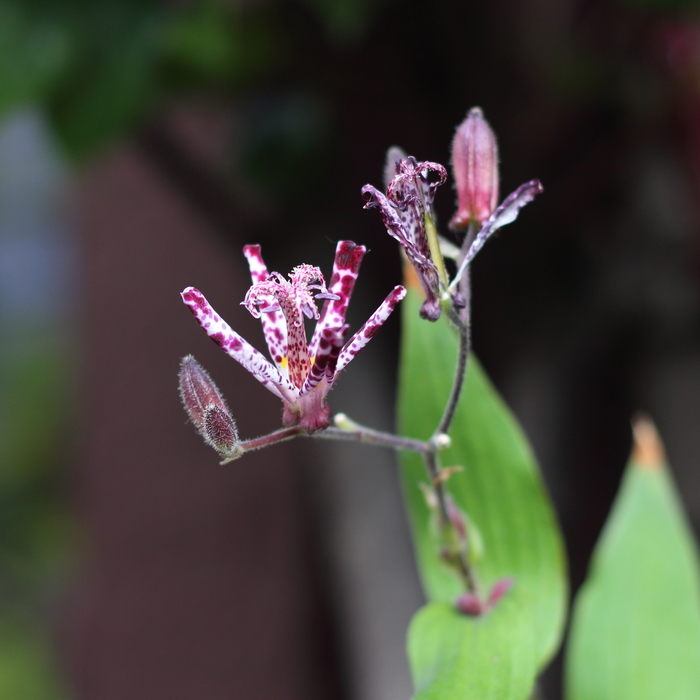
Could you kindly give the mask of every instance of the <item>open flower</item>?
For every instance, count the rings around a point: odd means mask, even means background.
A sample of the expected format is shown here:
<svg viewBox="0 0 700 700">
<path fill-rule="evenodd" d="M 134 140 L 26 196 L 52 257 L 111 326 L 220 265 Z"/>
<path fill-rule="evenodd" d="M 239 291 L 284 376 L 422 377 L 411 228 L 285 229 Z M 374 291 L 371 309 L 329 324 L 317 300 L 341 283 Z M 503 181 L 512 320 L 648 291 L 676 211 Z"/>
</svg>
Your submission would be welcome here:
<svg viewBox="0 0 700 700">
<path fill-rule="evenodd" d="M 268 273 L 258 245 L 245 246 L 244 253 L 249 263 L 253 284 L 242 303 L 254 317 L 260 318 L 272 361 L 268 360 L 239 335 L 218 315 L 199 291 L 190 286 L 182 292 L 183 300 L 207 334 L 226 352 L 237 361 L 271 392 L 284 401 L 283 423 L 289 426 L 298 422 L 308 434 L 327 428 L 330 423 L 330 410 L 324 401 L 338 374 L 369 341 L 407 292 L 402 286 L 396 286 L 365 324 L 345 343 L 345 338 L 349 327 L 345 322 L 346 312 L 366 248 L 349 241 L 340 241 L 337 246 L 333 272 L 329 286 L 325 286 L 323 275 L 317 267 L 302 265 L 294 269 L 288 279 L 276 272 Z M 307 344 L 304 317 L 317 319 L 317 323 L 311 341 Z M 315 301 L 320 298 L 326 300 L 320 314 Z"/>
<path fill-rule="evenodd" d="M 432 221 L 431 209 L 436 189 L 445 182 L 447 175 L 446 169 L 441 164 L 430 162 L 417 162 L 415 158 L 410 157 L 395 161 L 396 176 L 388 183 L 386 195 L 371 185 L 366 185 L 361 189 L 366 201 L 365 208 L 378 208 L 388 233 L 401 244 L 415 269 L 426 297 L 420 313 L 422 317 L 434 321 L 440 317 L 440 271 L 437 265 L 442 265 L 441 255 L 432 255 L 426 228 Z M 438 179 L 429 179 L 434 172 Z"/>
</svg>

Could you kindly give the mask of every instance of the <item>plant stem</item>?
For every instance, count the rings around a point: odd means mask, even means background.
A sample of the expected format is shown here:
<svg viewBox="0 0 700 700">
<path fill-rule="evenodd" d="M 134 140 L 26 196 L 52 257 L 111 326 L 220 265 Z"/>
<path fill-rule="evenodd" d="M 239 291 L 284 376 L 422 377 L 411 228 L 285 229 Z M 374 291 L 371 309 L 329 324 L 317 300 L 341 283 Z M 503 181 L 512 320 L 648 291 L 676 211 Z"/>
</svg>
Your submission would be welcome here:
<svg viewBox="0 0 700 700">
<path fill-rule="evenodd" d="M 314 438 L 323 439 L 352 441 L 386 447 L 396 450 L 408 450 L 424 454 L 435 449 L 430 443 L 403 437 L 354 424 L 352 430 L 347 430 L 335 427 L 331 427 L 308 436 Z"/>
<path fill-rule="evenodd" d="M 446 491 L 441 476 L 441 471 L 438 462 L 436 451 L 430 451 L 423 454 L 425 464 L 438 502 L 439 525 L 441 532 L 448 528 L 453 527 L 448 508 Z M 475 577 L 467 559 L 467 552 L 461 550 L 456 552 L 452 552 L 455 556 L 458 566 L 459 573 L 466 588 L 469 592 L 477 595 L 477 589 Z"/>
<path fill-rule="evenodd" d="M 470 306 L 471 298 L 470 291 L 469 270 L 467 266 L 462 272 L 462 277 L 459 283 L 459 290 L 465 301 L 465 307 L 459 312 L 450 302 L 447 312 L 449 320 L 457 329 L 459 336 L 459 347 L 453 385 L 441 419 L 433 435 L 432 443 L 439 436 L 448 433 L 455 415 L 464 385 L 470 348 Z M 436 495 L 441 529 L 453 527 L 448 507 L 446 487 L 442 479 L 436 451 L 424 452 L 424 461 Z M 467 590 L 478 596 L 476 581 L 471 567 L 468 561 L 468 552 L 461 549 L 453 552 L 459 573 Z M 475 224 L 470 224 L 463 243 L 458 267 L 460 267 L 476 233 Z"/>
<path fill-rule="evenodd" d="M 470 268 L 468 265 L 458 283 L 459 290 L 465 301 L 465 307 L 461 310 L 460 315 L 464 323 L 469 327 L 471 322 L 471 295 Z M 469 225 L 462 245 L 458 262 L 460 265 L 466 256 L 477 233 L 476 225 L 472 221 Z"/>
<path fill-rule="evenodd" d="M 226 464 L 239 458 L 247 452 L 269 446 L 274 444 L 292 439 L 300 435 L 305 434 L 300 426 L 291 426 L 293 427 L 284 428 L 277 430 L 265 435 L 238 443 L 233 450 L 220 464 Z"/>
<path fill-rule="evenodd" d="M 424 454 L 428 452 L 436 452 L 439 446 L 432 443 L 403 437 L 365 427 L 349 421 L 352 425 L 351 429 L 343 429 L 336 427 L 330 427 L 309 435 L 299 425 L 277 430 L 265 435 L 238 443 L 234 449 L 220 464 L 226 464 L 239 458 L 247 452 L 263 448 L 298 437 L 308 437 L 320 439 L 341 440 L 363 443 L 390 448 L 396 450 L 407 450 Z"/>
<path fill-rule="evenodd" d="M 466 374 L 471 339 L 470 335 L 471 300 L 469 274 L 468 265 L 459 283 L 459 290 L 465 301 L 465 307 L 458 312 L 452 304 L 449 305 L 447 312 L 449 320 L 457 329 L 459 336 L 459 348 L 454 380 L 451 392 L 441 420 L 434 434 L 448 433 L 461 395 Z M 461 250 L 459 264 L 463 261 L 476 233 L 475 225 L 471 223 L 467 231 Z"/>
<path fill-rule="evenodd" d="M 448 401 L 439 424 L 435 431 L 434 436 L 448 433 L 457 408 L 463 387 L 466 373 L 468 357 L 470 348 L 470 332 L 469 325 L 464 322 L 452 305 L 448 312 L 449 320 L 454 324 L 458 331 L 459 335 L 459 348 L 454 381 Z"/>
</svg>

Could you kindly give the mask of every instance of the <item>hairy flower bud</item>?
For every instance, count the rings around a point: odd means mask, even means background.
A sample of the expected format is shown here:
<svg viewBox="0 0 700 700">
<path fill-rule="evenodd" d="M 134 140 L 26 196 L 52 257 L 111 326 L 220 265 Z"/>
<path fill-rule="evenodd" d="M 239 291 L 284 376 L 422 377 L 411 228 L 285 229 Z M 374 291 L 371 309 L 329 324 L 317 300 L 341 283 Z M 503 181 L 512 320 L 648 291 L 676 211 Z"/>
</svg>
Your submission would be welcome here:
<svg viewBox="0 0 700 700">
<path fill-rule="evenodd" d="M 179 388 L 182 401 L 189 416 L 206 442 L 222 454 L 229 455 L 239 443 L 236 425 L 220 392 L 204 368 L 196 361 L 191 354 L 182 359 L 179 375 Z"/>
<path fill-rule="evenodd" d="M 227 411 L 216 405 L 210 404 L 205 408 L 204 425 L 204 432 L 205 440 L 210 444 L 218 451 L 224 454 L 228 454 L 232 452 L 238 443 L 238 437 L 236 423 Z"/>
<path fill-rule="evenodd" d="M 450 223 L 450 228 L 457 231 L 466 228 L 472 221 L 481 226 L 496 209 L 498 202 L 499 180 L 497 143 L 494 135 L 480 108 L 476 107 L 470 110 L 466 118 L 457 129 L 452 146 L 452 165 L 457 191 L 457 211 Z"/>
</svg>

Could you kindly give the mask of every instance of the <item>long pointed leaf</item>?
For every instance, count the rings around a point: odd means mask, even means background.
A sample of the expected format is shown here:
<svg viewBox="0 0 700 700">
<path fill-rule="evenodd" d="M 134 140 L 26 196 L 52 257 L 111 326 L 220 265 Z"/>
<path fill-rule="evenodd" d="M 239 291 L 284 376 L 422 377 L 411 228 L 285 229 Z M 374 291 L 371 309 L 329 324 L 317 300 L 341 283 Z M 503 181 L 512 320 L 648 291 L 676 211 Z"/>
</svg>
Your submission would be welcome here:
<svg viewBox="0 0 700 700">
<path fill-rule="evenodd" d="M 588 579 L 577 596 L 567 657 L 567 697 L 572 700 L 697 700 L 700 696 L 700 575 L 696 546 L 651 425 L 642 423 L 636 431 L 641 437 L 627 469 L 614 506 L 594 554 Z"/>
</svg>

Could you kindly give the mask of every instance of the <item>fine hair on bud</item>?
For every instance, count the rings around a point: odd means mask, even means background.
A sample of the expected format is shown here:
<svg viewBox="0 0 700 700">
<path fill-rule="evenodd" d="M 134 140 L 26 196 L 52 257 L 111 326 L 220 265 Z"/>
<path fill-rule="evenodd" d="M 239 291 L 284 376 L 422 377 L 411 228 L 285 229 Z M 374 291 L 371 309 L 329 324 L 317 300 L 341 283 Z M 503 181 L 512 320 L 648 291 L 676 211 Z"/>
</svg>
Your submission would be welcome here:
<svg viewBox="0 0 700 700">
<path fill-rule="evenodd" d="M 223 397 L 208 373 L 195 359 L 191 354 L 182 359 L 179 374 L 179 389 L 182 402 L 190 418 L 206 442 L 223 454 L 227 454 L 233 450 L 239 441 L 235 423 Z"/>
<path fill-rule="evenodd" d="M 230 414 L 217 405 L 211 404 L 205 408 L 204 427 L 203 434 L 205 441 L 221 453 L 225 455 L 230 454 L 239 442 L 236 424 Z"/>
</svg>

